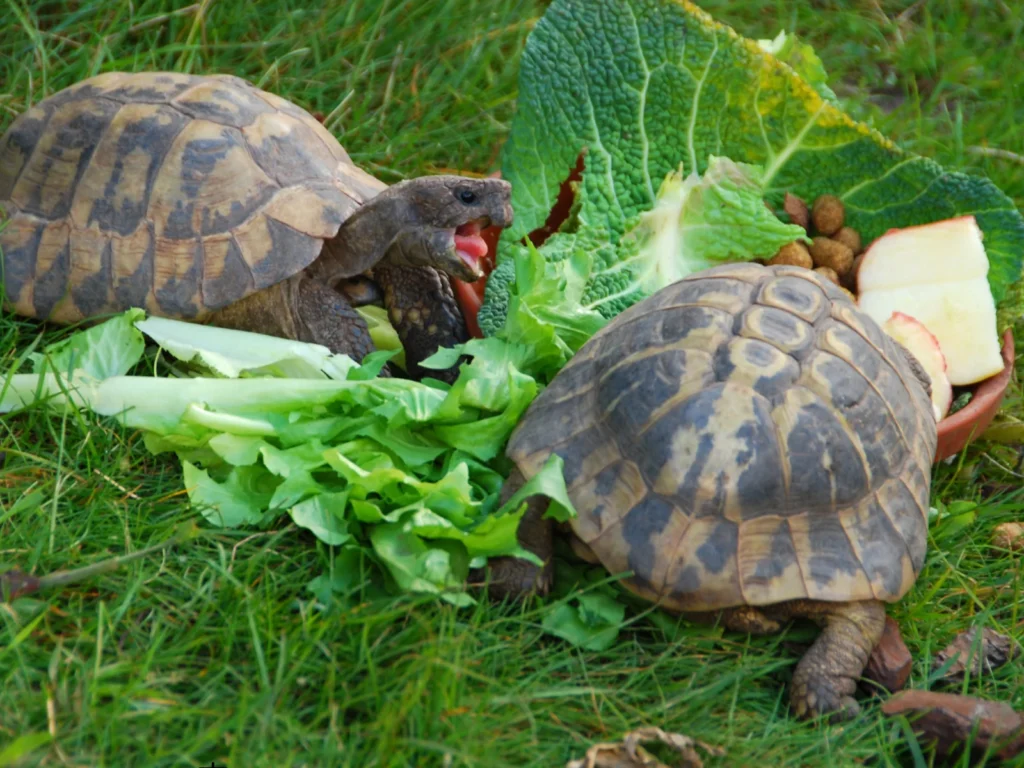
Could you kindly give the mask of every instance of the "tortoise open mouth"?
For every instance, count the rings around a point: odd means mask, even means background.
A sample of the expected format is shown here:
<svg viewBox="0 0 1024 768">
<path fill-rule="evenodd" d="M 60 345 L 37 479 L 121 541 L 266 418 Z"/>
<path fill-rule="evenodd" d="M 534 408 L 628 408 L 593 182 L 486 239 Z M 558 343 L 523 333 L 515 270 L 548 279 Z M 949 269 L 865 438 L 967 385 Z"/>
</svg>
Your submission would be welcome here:
<svg viewBox="0 0 1024 768">
<path fill-rule="evenodd" d="M 480 261 L 489 253 L 487 244 L 480 234 L 483 229 L 491 224 L 487 217 L 483 217 L 457 227 L 454 232 L 454 245 L 457 254 L 460 259 L 476 277 L 481 277 L 483 273 Z"/>
</svg>

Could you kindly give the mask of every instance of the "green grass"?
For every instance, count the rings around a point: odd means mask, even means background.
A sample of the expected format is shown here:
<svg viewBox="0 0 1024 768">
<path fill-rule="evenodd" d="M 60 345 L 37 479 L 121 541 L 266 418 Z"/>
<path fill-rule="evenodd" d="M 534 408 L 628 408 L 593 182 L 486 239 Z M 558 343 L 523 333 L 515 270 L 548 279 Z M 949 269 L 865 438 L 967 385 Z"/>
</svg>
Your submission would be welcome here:
<svg viewBox="0 0 1024 768">
<path fill-rule="evenodd" d="M 550 606 L 452 608 L 429 600 L 390 597 L 356 573 L 338 573 L 344 588 L 331 611 L 319 611 L 305 585 L 332 567 L 332 550 L 293 526 L 261 532 L 221 531 L 75 587 L 0 606 L 0 765 L 93 766 L 434 766 L 561 766 L 588 746 L 650 723 L 727 749 L 706 765 L 929 765 L 933 757 L 909 743 L 903 724 L 884 719 L 868 697 L 862 718 L 842 728 L 800 724 L 787 715 L 786 686 L 807 628 L 760 640 L 688 625 L 665 626 L 635 614 L 616 645 L 604 653 L 582 652 L 540 631 Z M 0 131 L 33 101 L 101 70 L 163 68 L 195 72 L 230 71 L 320 113 L 356 160 L 387 181 L 443 169 L 491 172 L 514 109 L 518 54 L 544 3 L 507 0 L 358 0 L 319 7 L 290 0 L 206 1 L 174 12 L 175 4 L 7 0 L 0 8 Z M 988 175 L 1024 208 L 1024 162 L 978 154 L 980 146 L 1024 154 L 1024 72 L 1019 55 L 1024 18 L 1017 0 L 986 3 L 785 2 L 709 2 L 702 7 L 751 37 L 771 37 L 784 25 L 813 41 L 849 109 L 910 148 L 947 164 Z M 137 435 L 87 415 L 54 419 L 35 410 L 0 423 L 0 445 L 8 454 L 0 473 L 0 562 L 38 574 L 86 564 L 156 543 L 191 516 L 176 461 L 149 456 Z M 1021 454 L 1017 445 L 987 442 L 970 449 L 961 463 L 936 469 L 934 500 L 979 502 L 977 522 L 958 532 L 936 527 L 925 570 L 911 595 L 891 609 L 914 656 L 912 687 L 929 687 L 930 656 L 970 625 L 987 625 L 1023 640 L 1021 558 L 989 547 L 990 530 L 1002 520 L 1023 519 Z M 1024 706 L 1024 668 L 1018 663 L 966 683 L 961 690 Z M 4 371 L 31 343 L 68 333 L 5 315 L 0 320 Z M 1024 409 L 1015 383 L 999 419 L 1012 439 Z"/>
</svg>

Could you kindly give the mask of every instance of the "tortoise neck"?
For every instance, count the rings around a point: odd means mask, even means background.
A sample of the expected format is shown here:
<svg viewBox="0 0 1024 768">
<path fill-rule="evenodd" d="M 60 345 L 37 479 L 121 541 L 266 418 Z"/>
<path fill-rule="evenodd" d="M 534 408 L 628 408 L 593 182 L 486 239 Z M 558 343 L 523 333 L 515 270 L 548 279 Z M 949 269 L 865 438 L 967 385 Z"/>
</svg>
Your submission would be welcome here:
<svg viewBox="0 0 1024 768">
<path fill-rule="evenodd" d="M 382 259 L 400 234 L 412 224 L 412 211 L 404 198 L 395 187 L 390 187 L 365 203 L 346 220 L 335 237 L 325 242 L 321 255 L 309 268 L 309 272 L 319 280 L 332 285 L 339 280 L 364 273 Z"/>
</svg>

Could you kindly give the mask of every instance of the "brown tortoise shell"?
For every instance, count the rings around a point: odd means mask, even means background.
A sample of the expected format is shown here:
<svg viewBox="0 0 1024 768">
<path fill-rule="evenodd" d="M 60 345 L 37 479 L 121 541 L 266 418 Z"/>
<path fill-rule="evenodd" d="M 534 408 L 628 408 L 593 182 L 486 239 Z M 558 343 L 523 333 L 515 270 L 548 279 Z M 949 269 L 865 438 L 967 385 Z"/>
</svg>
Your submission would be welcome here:
<svg viewBox="0 0 1024 768">
<path fill-rule="evenodd" d="M 532 404 L 510 440 L 507 453 L 528 479 L 556 452 L 563 460 L 566 485 L 579 514 L 570 527 L 612 573 L 635 572 L 625 584 L 637 594 L 677 611 L 705 611 L 746 604 L 761 605 L 795 599 L 896 601 L 913 585 L 925 556 L 932 459 L 938 432 L 929 398 L 893 341 L 831 283 L 807 269 L 747 264 L 716 267 L 675 283 L 627 309 L 589 340 Z"/>
<path fill-rule="evenodd" d="M 338 141 L 308 112 L 239 78 L 226 75 L 198 76 L 159 72 L 132 73 L 110 72 L 82 81 L 39 102 L 16 120 L 0 141 L 0 204 L 10 221 L 0 233 L 7 304 L 20 314 L 67 323 L 136 306 L 158 315 L 197 319 L 296 273 L 314 261 L 324 244 L 357 207 L 386 186 L 354 165 Z"/>
</svg>

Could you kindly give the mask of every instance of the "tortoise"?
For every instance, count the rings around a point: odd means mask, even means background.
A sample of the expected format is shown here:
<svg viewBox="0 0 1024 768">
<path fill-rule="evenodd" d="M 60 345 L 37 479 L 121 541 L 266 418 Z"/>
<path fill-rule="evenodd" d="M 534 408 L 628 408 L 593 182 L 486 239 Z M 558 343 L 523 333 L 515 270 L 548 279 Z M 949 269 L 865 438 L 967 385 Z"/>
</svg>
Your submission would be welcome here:
<svg viewBox="0 0 1024 768">
<path fill-rule="evenodd" d="M 17 118 L 0 141 L 0 207 L 9 219 L 0 233 L 7 309 L 21 315 L 61 323 L 87 321 L 136 306 L 158 315 L 317 343 L 360 361 L 374 348 L 367 327 L 352 305 L 381 294 L 404 346 L 411 375 L 421 376 L 420 362 L 441 346 L 451 346 L 469 338 L 448 278 L 474 281 L 483 275 L 480 263 L 488 248 L 479 233 L 484 226 L 511 224 L 510 185 L 506 181 L 450 175 L 428 175 L 387 185 L 356 165 L 335 137 L 309 112 L 236 76 L 221 74 L 199 76 L 167 72 L 108 72 L 82 81 L 44 99 Z M 364 290 L 369 276 L 381 291 Z M 451 369 L 439 377 L 452 380 L 456 371 Z"/>
<path fill-rule="evenodd" d="M 861 311 L 833 283 L 806 269 L 743 262 L 718 266 L 686 277 L 623 311 L 586 342 L 529 407 L 505 447 L 513 468 L 501 492 L 502 505 L 555 454 L 562 459 L 565 484 L 578 516 L 559 526 L 545 516 L 547 497 L 530 496 L 517 533 L 520 545 L 546 563 L 541 567 L 513 555 L 493 559 L 482 573 L 495 600 L 547 592 L 552 582 L 553 536 L 564 528 L 577 555 L 616 574 L 632 573 L 621 583 L 634 594 L 699 622 L 720 620 L 727 629 L 762 634 L 777 632 L 792 619 L 809 618 L 823 628 L 794 670 L 790 691 L 791 710 L 798 716 L 842 720 L 856 715 L 855 684 L 884 628 L 886 603 L 898 601 L 915 582 L 925 558 L 932 462 L 938 437 L 929 377 L 915 358 Z"/>
</svg>

